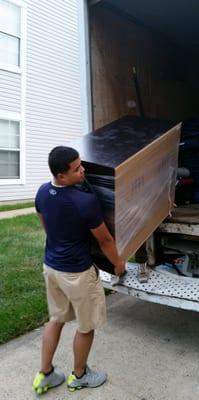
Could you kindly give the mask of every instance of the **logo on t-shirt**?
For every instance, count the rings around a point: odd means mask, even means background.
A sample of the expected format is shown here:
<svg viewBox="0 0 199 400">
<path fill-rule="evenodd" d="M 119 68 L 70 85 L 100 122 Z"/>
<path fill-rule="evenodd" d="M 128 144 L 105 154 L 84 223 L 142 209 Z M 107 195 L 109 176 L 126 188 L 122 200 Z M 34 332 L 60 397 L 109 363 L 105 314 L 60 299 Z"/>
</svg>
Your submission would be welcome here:
<svg viewBox="0 0 199 400">
<path fill-rule="evenodd" d="M 54 196 L 55 195 L 57 194 L 56 190 L 51 188 L 49 191 L 50 194 Z"/>
</svg>

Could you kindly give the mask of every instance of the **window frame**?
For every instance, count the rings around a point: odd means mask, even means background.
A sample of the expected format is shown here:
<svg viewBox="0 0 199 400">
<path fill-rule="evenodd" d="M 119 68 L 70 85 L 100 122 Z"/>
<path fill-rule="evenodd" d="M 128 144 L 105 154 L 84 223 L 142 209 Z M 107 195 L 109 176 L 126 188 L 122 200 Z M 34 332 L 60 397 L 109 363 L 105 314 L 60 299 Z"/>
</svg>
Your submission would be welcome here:
<svg viewBox="0 0 199 400">
<path fill-rule="evenodd" d="M 19 39 L 19 52 L 18 56 L 20 61 L 20 65 L 16 66 L 9 64 L 0 63 L 0 70 L 12 72 L 18 74 L 22 74 L 23 70 L 24 60 L 25 38 L 26 28 L 26 3 L 22 0 L 5 0 L 6 2 L 11 3 L 21 8 L 21 33 L 20 37 L 12 34 L 7 31 L 0 31 L 5 35 L 14 37 Z"/>
</svg>

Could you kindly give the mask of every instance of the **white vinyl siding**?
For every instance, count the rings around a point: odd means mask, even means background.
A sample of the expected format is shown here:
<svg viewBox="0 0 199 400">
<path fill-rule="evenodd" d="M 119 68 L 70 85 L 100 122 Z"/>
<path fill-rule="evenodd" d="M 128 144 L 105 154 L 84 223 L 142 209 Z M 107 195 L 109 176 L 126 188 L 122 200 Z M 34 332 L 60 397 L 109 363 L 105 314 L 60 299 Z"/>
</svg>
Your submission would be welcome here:
<svg viewBox="0 0 199 400">
<path fill-rule="evenodd" d="M 81 63 L 79 21 L 80 4 L 84 0 L 49 0 L 27 0 L 27 37 L 26 94 L 25 127 L 26 147 L 25 178 L 25 184 L 20 185 L 0 186 L 0 201 L 34 198 L 38 186 L 50 178 L 47 161 L 49 151 L 56 145 L 75 145 L 74 140 L 85 133 L 85 117 L 82 112 L 81 79 Z"/>
<path fill-rule="evenodd" d="M 19 113 L 21 108 L 21 75 L 15 74 L 5 71 L 0 70 L 0 110 L 1 112 L 6 111 L 15 112 Z"/>
</svg>

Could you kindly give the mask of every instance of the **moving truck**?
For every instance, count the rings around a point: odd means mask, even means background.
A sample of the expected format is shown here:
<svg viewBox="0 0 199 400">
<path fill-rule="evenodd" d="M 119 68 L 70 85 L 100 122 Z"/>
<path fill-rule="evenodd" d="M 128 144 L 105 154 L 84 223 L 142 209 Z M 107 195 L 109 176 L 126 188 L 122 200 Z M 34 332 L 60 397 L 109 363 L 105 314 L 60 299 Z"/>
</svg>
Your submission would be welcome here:
<svg viewBox="0 0 199 400">
<path fill-rule="evenodd" d="M 197 188 L 199 177 L 199 153 L 197 145 L 199 139 L 199 103 L 198 99 L 199 87 L 199 7 L 198 0 L 181 1 L 163 0 L 91 0 L 85 3 L 85 32 L 88 27 L 87 46 L 87 92 L 90 105 L 93 130 L 99 129 L 110 123 L 127 115 L 159 119 L 173 121 L 174 125 L 182 123 L 183 133 L 180 146 L 187 137 L 187 120 L 189 128 L 195 122 L 194 138 L 196 145 L 190 148 L 188 161 L 195 159 L 194 170 L 196 174 L 192 181 L 192 171 L 187 172 L 189 165 L 180 165 L 188 175 L 186 184 L 187 198 L 179 202 L 178 206 L 172 215 L 161 224 L 147 242 L 148 260 L 151 266 L 158 265 L 173 252 L 178 262 L 182 262 L 181 275 L 155 269 L 151 269 L 148 282 L 140 283 L 137 278 L 137 265 L 132 263 L 128 263 L 128 274 L 119 282 L 115 282 L 114 289 L 146 300 L 181 308 L 199 311 L 199 279 L 197 278 L 199 266 L 199 204 Z M 109 273 L 101 272 L 102 277 L 105 287 L 112 288 L 114 281 Z M 193 195 L 189 196 L 193 188 L 193 181 L 196 189 Z M 183 175 L 178 181 L 182 182 Z"/>
</svg>

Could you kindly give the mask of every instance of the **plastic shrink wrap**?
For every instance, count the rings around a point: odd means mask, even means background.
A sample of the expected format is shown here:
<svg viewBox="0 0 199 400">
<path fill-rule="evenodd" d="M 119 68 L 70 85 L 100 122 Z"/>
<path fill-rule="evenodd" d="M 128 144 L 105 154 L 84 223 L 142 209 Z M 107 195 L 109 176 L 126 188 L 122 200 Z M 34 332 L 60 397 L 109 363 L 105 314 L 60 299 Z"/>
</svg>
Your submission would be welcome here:
<svg viewBox="0 0 199 400">
<path fill-rule="evenodd" d="M 153 119 L 134 117 L 124 117 L 85 136 L 76 142 L 74 147 L 78 150 L 86 170 L 87 181 L 85 185 L 88 190 L 95 192 L 101 204 L 106 224 L 114 237 L 119 252 L 125 259 L 134 254 L 172 210 L 174 201 L 179 142 L 180 136 L 180 124 L 175 125 L 171 122 Z M 92 254 L 95 262 L 102 269 L 113 273 L 113 266 L 102 254 L 96 242 L 92 241 Z"/>
</svg>

